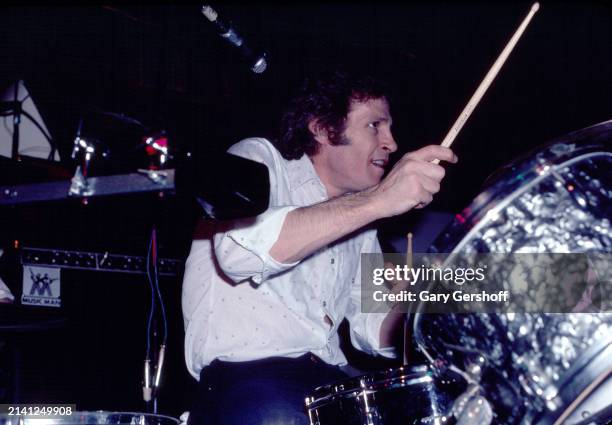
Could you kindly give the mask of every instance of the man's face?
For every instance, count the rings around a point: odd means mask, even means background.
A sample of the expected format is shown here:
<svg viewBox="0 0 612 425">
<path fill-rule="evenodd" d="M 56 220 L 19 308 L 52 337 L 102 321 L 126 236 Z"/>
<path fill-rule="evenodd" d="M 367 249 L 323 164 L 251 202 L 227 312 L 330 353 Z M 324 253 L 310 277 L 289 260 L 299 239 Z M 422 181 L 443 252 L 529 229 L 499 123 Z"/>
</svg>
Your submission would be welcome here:
<svg viewBox="0 0 612 425">
<path fill-rule="evenodd" d="M 391 132 L 392 121 L 387 100 L 382 98 L 359 102 L 353 101 L 346 122 L 346 129 L 342 136 L 346 144 L 334 146 L 330 144 L 326 136 L 316 138 L 320 143 L 318 152 L 312 157 L 313 163 L 318 174 L 325 186 L 330 197 L 334 197 L 349 192 L 356 192 L 370 187 L 380 182 L 388 162 L 389 155 L 398 149 Z"/>
</svg>

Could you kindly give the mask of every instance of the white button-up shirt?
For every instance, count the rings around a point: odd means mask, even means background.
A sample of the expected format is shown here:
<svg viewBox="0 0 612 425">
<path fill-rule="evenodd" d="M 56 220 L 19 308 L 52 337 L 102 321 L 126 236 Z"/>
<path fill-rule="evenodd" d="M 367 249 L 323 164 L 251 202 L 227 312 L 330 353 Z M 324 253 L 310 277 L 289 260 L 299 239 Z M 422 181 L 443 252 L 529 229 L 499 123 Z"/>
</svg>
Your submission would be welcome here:
<svg viewBox="0 0 612 425">
<path fill-rule="evenodd" d="M 346 364 L 346 359 L 339 347 L 338 326 L 345 316 L 350 321 L 352 344 L 363 351 L 393 356 L 392 349 L 381 349 L 379 345 L 380 326 L 385 315 L 381 313 L 360 313 L 360 253 L 380 252 L 375 229 L 363 229 L 337 241 L 294 264 L 281 264 L 269 256 L 269 250 L 277 240 L 286 215 L 295 208 L 319 203 L 328 199 L 325 187 L 317 175 L 310 159 L 305 155 L 299 160 L 287 161 L 266 139 L 252 138 L 231 146 L 230 153 L 263 163 L 268 167 L 270 180 L 270 200 L 268 210 L 253 220 L 237 221 L 230 230 L 216 232 L 213 238 L 194 240 L 187 260 L 183 287 L 182 304 L 186 330 L 185 355 L 189 371 L 197 379 L 202 368 L 216 359 L 227 361 L 246 361 L 275 356 L 298 357 L 310 351 L 330 364 Z"/>
</svg>

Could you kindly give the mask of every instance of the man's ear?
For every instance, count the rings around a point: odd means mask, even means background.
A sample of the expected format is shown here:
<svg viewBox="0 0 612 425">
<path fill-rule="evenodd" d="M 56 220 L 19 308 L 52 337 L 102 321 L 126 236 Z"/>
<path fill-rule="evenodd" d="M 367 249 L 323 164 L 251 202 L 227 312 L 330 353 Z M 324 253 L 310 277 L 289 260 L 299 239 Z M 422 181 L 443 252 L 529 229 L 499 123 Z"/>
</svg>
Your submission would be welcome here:
<svg viewBox="0 0 612 425">
<path fill-rule="evenodd" d="M 308 126 L 309 130 L 313 136 L 316 141 L 321 144 L 328 145 L 330 144 L 327 131 L 316 118 L 309 121 Z"/>
</svg>

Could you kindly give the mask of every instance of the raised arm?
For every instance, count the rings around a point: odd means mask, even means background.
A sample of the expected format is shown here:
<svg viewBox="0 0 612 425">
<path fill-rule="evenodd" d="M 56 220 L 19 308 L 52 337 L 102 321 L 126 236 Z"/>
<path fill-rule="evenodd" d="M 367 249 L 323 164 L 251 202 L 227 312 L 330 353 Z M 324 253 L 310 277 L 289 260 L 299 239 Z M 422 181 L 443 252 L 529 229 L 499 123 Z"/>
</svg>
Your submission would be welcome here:
<svg viewBox="0 0 612 425">
<path fill-rule="evenodd" d="M 362 191 L 341 196 L 316 205 L 296 209 L 288 213 L 285 219 L 278 238 L 270 250 L 270 256 L 280 263 L 292 263 L 300 260 L 328 244 L 380 218 L 401 214 L 413 208 L 421 208 L 430 203 L 434 194 L 440 190 L 440 183 L 446 173 L 442 166 L 430 162 L 435 159 L 455 163 L 458 159 L 450 149 L 435 145 L 430 145 L 413 152 L 405 154 L 395 165 L 386 177 L 378 184 Z"/>
</svg>

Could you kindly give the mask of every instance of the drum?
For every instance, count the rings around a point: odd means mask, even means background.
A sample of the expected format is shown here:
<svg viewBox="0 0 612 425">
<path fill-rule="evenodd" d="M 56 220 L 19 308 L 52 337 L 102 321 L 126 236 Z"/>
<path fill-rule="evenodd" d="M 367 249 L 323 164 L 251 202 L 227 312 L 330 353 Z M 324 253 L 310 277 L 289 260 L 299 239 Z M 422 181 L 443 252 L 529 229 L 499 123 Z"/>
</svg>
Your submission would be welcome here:
<svg viewBox="0 0 612 425">
<path fill-rule="evenodd" d="M 317 388 L 312 395 L 306 398 L 306 409 L 311 425 L 334 425 L 338 424 L 353 425 L 435 424 L 443 421 L 443 413 L 449 408 L 446 388 L 451 382 L 434 376 L 431 368 L 425 364 L 419 366 L 395 368 L 352 378 Z"/>
<path fill-rule="evenodd" d="M 0 425 L 39 425 L 43 424 L 48 425 L 105 425 L 109 424 L 126 425 L 178 425 L 180 421 L 172 417 L 153 414 L 126 412 L 112 412 L 104 411 L 82 412 L 74 412 L 70 415 L 54 417 L 37 418 L 36 416 L 19 417 L 15 416 L 0 415 Z"/>
<path fill-rule="evenodd" d="M 607 293 L 597 293 L 596 287 L 576 312 L 565 314 L 416 314 L 414 321 L 414 337 L 419 348 L 431 362 L 460 370 L 479 386 L 481 395 L 489 401 L 495 416 L 494 423 L 507 424 L 607 423 L 612 417 L 612 316 Z M 599 281 L 610 283 L 612 240 L 612 120 L 568 135 L 517 160 L 497 173 L 488 186 L 455 220 L 434 243 L 430 251 L 442 253 L 585 253 L 596 266 Z"/>
</svg>

